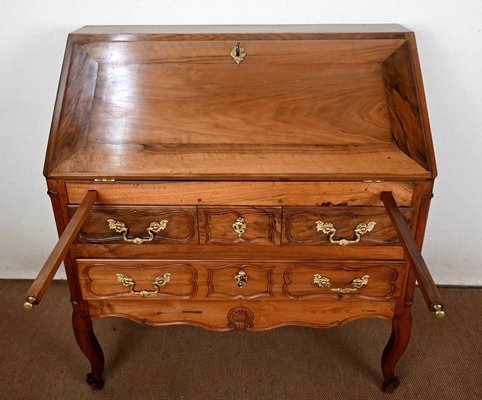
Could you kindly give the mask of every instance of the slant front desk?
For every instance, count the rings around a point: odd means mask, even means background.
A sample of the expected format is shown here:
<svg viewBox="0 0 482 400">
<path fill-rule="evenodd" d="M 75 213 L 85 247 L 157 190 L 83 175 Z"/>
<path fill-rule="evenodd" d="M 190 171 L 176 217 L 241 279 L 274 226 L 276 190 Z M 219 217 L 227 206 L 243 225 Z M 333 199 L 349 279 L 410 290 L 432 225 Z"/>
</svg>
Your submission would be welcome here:
<svg viewBox="0 0 482 400">
<path fill-rule="evenodd" d="M 416 280 L 420 285 L 429 309 L 438 317 L 444 316 L 442 300 L 420 253 L 436 171 L 433 149 L 414 34 L 400 25 L 326 26 L 225 26 L 146 27 L 114 26 L 85 27 L 69 35 L 49 140 L 44 173 L 46 177 L 60 239 L 26 296 L 26 309 L 40 302 L 59 265 L 64 260 L 72 299 L 74 332 L 78 343 L 93 367 L 86 380 L 94 388 L 102 388 L 103 354 L 92 329 L 92 319 L 116 315 L 149 325 L 188 324 L 219 331 L 246 330 L 261 331 L 287 325 L 331 327 L 361 318 L 385 318 L 394 327 L 382 357 L 383 390 L 391 392 L 400 384 L 393 370 L 408 345 L 411 328 L 411 307 Z"/>
</svg>

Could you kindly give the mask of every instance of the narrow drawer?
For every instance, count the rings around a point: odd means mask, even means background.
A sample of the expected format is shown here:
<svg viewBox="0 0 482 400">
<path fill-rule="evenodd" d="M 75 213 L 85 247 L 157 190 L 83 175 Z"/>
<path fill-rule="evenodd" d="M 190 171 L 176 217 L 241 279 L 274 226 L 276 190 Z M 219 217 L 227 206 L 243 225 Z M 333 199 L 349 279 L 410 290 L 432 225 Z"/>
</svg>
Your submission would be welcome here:
<svg viewBox="0 0 482 400">
<path fill-rule="evenodd" d="M 286 297 L 296 300 L 327 297 L 335 298 L 352 297 L 370 300 L 388 300 L 398 297 L 402 283 L 404 262 L 394 263 L 375 263 L 367 264 L 363 263 L 321 264 L 302 264 L 292 265 L 285 269 L 283 280 L 284 280 L 283 291 Z"/>
<path fill-rule="evenodd" d="M 294 245 L 329 245 L 333 246 L 362 245 L 399 245 L 399 241 L 393 226 L 383 207 L 303 207 L 299 208 L 285 207 L 283 211 L 283 244 Z M 407 222 L 411 223 L 413 208 L 401 208 L 402 213 Z"/>
<path fill-rule="evenodd" d="M 263 297 L 274 297 L 273 288 L 273 280 L 276 269 L 276 265 L 259 264 L 261 265 L 236 263 L 230 264 L 219 264 L 207 263 L 206 268 L 208 273 L 207 278 L 208 290 L 207 297 L 216 298 L 233 299 L 253 299 Z"/>
<path fill-rule="evenodd" d="M 173 244 L 182 244 L 197 243 L 197 228 L 196 207 L 166 207 L 144 206 L 94 206 L 91 211 L 79 234 L 78 243 L 117 243 L 140 244 L 147 242 Z M 72 215 L 78 206 L 68 206 L 69 214 Z"/>
<path fill-rule="evenodd" d="M 178 299 L 189 299 L 195 296 L 198 287 L 197 282 L 197 271 L 192 265 L 180 262 L 146 261 L 104 260 L 95 261 L 89 260 L 77 260 L 83 298 L 88 300 L 109 299 L 169 298 Z"/>
<path fill-rule="evenodd" d="M 206 244 L 257 244 L 280 245 L 280 208 L 244 207 L 199 207 L 199 228 L 200 242 Z"/>
</svg>

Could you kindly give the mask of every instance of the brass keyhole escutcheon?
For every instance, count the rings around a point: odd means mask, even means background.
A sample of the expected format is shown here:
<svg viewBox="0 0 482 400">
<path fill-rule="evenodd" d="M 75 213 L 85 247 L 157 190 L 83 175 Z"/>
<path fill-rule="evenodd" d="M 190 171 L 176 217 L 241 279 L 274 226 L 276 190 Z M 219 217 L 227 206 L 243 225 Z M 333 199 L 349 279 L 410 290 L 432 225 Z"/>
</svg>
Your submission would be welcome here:
<svg viewBox="0 0 482 400">
<path fill-rule="evenodd" d="M 240 239 L 242 235 L 246 232 L 247 227 L 247 223 L 246 222 L 242 217 L 238 217 L 234 223 L 232 224 L 232 228 L 236 234 L 237 234 L 239 239 Z"/>
<path fill-rule="evenodd" d="M 238 65 L 242 62 L 247 54 L 244 48 L 240 47 L 240 42 L 238 42 L 231 51 L 230 54 L 233 59 L 236 63 Z"/>
<path fill-rule="evenodd" d="M 248 276 L 245 271 L 241 270 L 235 275 L 235 281 L 238 287 L 241 288 L 246 284 L 248 280 Z"/>
</svg>

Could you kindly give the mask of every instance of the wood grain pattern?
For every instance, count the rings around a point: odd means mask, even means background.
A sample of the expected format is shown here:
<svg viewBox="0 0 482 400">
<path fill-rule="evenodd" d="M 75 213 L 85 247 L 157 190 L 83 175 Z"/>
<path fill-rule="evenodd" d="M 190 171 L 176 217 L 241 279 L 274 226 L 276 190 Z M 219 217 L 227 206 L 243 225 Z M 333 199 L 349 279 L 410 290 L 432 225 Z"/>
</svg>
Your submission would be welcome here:
<svg viewBox="0 0 482 400">
<path fill-rule="evenodd" d="M 207 282 L 208 290 L 207 297 L 230 299 L 254 299 L 262 297 L 274 297 L 273 288 L 273 273 L 276 266 L 270 265 L 238 264 L 226 264 L 224 265 L 205 266 L 208 272 Z M 234 278 L 240 271 L 244 271 L 248 278 L 247 283 L 242 287 L 238 287 Z"/>
<path fill-rule="evenodd" d="M 54 152 L 49 150 L 45 171 L 48 177 L 65 178 L 71 177 L 95 178 L 99 171 L 123 179 L 281 179 L 328 179 L 342 176 L 346 179 L 389 177 L 393 179 L 424 179 L 430 176 L 424 165 L 420 165 L 391 143 L 391 127 L 387 107 L 381 65 L 403 46 L 404 40 L 394 39 L 378 40 L 347 37 L 343 39 L 305 40 L 246 40 L 250 55 L 238 69 L 230 59 L 231 41 L 214 40 L 200 41 L 194 46 L 185 41 L 132 41 L 94 42 L 73 45 L 72 62 L 74 66 L 66 82 L 66 92 L 59 123 L 54 123 L 52 134 L 56 139 Z M 257 139 L 253 146 L 253 134 Z"/>
<path fill-rule="evenodd" d="M 74 335 L 93 368 L 86 381 L 94 388 L 102 388 L 103 355 L 92 328 L 91 318 L 119 316 L 150 325 L 191 324 L 215 330 L 266 330 L 285 325 L 332 327 L 361 318 L 383 318 L 392 320 L 392 334 L 382 357 L 383 391 L 394 391 L 399 384 L 394 368 L 408 346 L 411 330 L 410 309 L 417 277 L 431 308 L 438 297 L 432 278 L 420 255 L 436 167 L 414 34 L 399 25 L 347 26 L 86 27 L 69 35 L 44 167 L 59 232 L 76 237 L 66 222 L 75 220 L 85 205 L 78 206 L 89 191 L 97 191 L 96 206 L 77 224 L 81 232 L 76 243 L 61 241 L 74 311 Z M 104 225 L 109 218 L 127 223 L 130 237 L 144 236 L 149 222 L 168 219 L 167 229 L 141 246 L 128 244 Z M 352 238 L 357 223 L 375 221 L 377 226 L 353 246 L 332 245 L 313 225 L 318 220 L 335 223 L 337 237 Z M 354 279 L 368 274 L 368 284 L 354 292 L 336 293 L 312 283 L 315 273 L 329 277 L 334 288 L 347 288 Z M 145 299 L 117 281 L 116 273 L 132 276 L 136 283 L 135 289 L 152 292 Z M 238 67 L 228 54 L 237 42 L 248 52 Z M 153 278 L 171 272 L 171 281 L 154 292 Z M 240 238 L 231 224 L 240 216 L 247 222 L 247 230 Z M 248 275 L 248 282 L 240 288 L 234 278 L 241 270 Z M 44 290 L 50 278 L 43 273 Z"/>
<path fill-rule="evenodd" d="M 262 301 L 236 300 L 183 302 L 183 301 L 144 302 L 140 301 L 90 301 L 89 305 L 92 318 L 111 316 L 124 317 L 142 324 L 157 325 L 189 324 L 213 330 L 221 331 L 232 330 L 228 325 L 227 315 L 232 308 L 241 307 L 249 308 L 255 315 L 255 321 L 251 330 L 258 331 L 269 330 L 278 327 L 292 325 L 318 327 L 328 327 L 339 326 L 351 321 L 362 318 L 392 318 L 395 306 L 395 301 L 367 301 L 356 299 L 345 299 L 338 301 L 318 299 L 297 302 L 289 301 L 283 302 L 266 300 Z"/>
<path fill-rule="evenodd" d="M 315 40 L 277 39 L 265 40 L 257 38 L 256 40 L 245 39 L 240 43 L 250 57 L 243 61 L 243 68 L 248 62 L 269 66 L 279 64 L 290 64 L 294 66 L 320 64 L 380 64 L 404 43 L 405 39 L 359 39 L 331 40 L 327 38 L 323 40 Z M 233 60 L 229 54 L 237 41 L 219 39 L 215 40 L 211 38 L 207 40 L 197 40 L 194 44 L 190 41 L 180 40 L 158 41 L 104 41 L 88 43 L 81 46 L 89 55 L 101 64 L 141 64 L 175 63 L 180 64 L 225 64 L 233 67 Z M 229 70 L 222 70 L 230 74 Z M 219 75 L 220 80 L 225 78 Z"/>
<path fill-rule="evenodd" d="M 359 223 L 375 222 L 376 224 L 372 231 L 367 233 L 362 236 L 360 242 L 351 244 L 348 246 L 385 245 L 399 245 L 398 237 L 388 216 L 384 208 L 380 207 L 321 207 L 313 208 L 305 207 L 295 208 L 285 207 L 283 210 L 283 244 L 294 245 L 305 245 L 312 244 L 330 246 L 339 246 L 330 242 L 327 234 L 317 231 L 316 226 L 316 221 L 329 222 L 333 224 L 336 230 L 335 239 L 345 238 L 349 240 L 357 239 L 353 231 Z M 410 224 L 413 210 L 408 207 L 402 211 L 407 224 Z"/>
<path fill-rule="evenodd" d="M 268 261 L 277 259 L 298 260 L 311 260 L 315 261 L 326 260 L 338 260 L 342 259 L 349 260 L 371 259 L 388 260 L 400 260 L 404 258 L 403 248 L 399 246 L 317 246 L 251 246 L 253 251 L 248 251 L 247 246 L 215 245 L 193 247 L 184 245 L 154 245 L 145 243 L 140 246 L 126 246 L 122 244 L 78 244 L 73 246 L 77 255 L 83 258 L 137 258 L 141 259 L 154 258 L 167 258 L 174 257 L 179 259 L 194 260 L 204 259 L 215 260 L 229 260 L 244 261 L 248 255 L 250 260 Z"/>
<path fill-rule="evenodd" d="M 168 221 L 165 229 L 154 235 L 153 243 L 172 243 L 177 244 L 198 243 L 197 232 L 197 211 L 195 207 L 146 207 L 138 206 L 134 207 L 126 206 L 118 206 L 114 207 L 102 206 L 93 206 L 87 219 L 80 230 L 77 242 L 84 243 L 124 243 L 121 233 L 117 233 L 109 228 L 107 221 L 109 219 L 124 222 L 128 228 L 128 238 L 136 237 L 149 238 L 146 230 L 149 226 L 151 222 L 158 222 L 164 219 Z M 74 213 L 77 208 L 76 206 L 68 206 L 70 216 Z"/>
<path fill-rule="evenodd" d="M 96 190 L 98 194 L 98 204 L 120 205 L 124 204 L 147 205 L 170 205 L 174 204 L 183 205 L 211 205 L 238 206 L 244 205 L 253 206 L 276 206 L 287 205 L 295 206 L 299 205 L 310 206 L 383 206 L 380 196 L 381 191 L 391 191 L 400 207 L 412 206 L 413 183 L 407 182 L 386 182 L 382 183 L 350 182 L 247 182 L 144 182 L 87 183 L 67 181 L 68 201 L 72 204 L 79 204 L 87 190 Z"/>
<path fill-rule="evenodd" d="M 293 265 L 287 268 L 284 273 L 284 278 L 283 293 L 289 298 L 294 299 L 335 298 L 339 299 L 346 296 L 370 300 L 388 300 L 400 296 L 400 292 L 403 263 L 355 264 L 331 264 L 327 263 L 320 265 Z M 369 281 L 367 285 L 354 292 L 344 293 L 334 292 L 330 289 L 343 288 L 352 288 L 351 283 L 355 278 L 360 278 L 365 275 L 369 275 Z M 313 283 L 315 273 L 330 279 L 331 287 L 319 287 Z"/>
<path fill-rule="evenodd" d="M 72 54 L 72 58 L 69 65 L 65 65 L 64 68 L 68 68 L 68 76 L 66 79 L 66 84 L 65 93 L 59 93 L 58 98 L 62 100 L 62 104 L 55 105 L 60 109 L 58 119 L 53 121 L 51 136 L 56 137 L 54 142 L 49 141 L 49 147 L 46 154 L 53 159 L 46 159 L 44 173 L 47 177 L 49 172 L 53 166 L 64 161 L 74 153 L 81 150 L 88 143 L 88 127 L 90 120 L 94 101 L 94 97 L 96 82 L 98 71 L 98 63 L 87 54 L 83 49 L 78 46 L 73 46 Z M 53 150 L 49 148 L 53 146 Z"/>
<path fill-rule="evenodd" d="M 296 64 L 277 65 L 275 56 L 267 53 L 266 60 L 258 60 L 251 53 L 247 64 L 237 69 L 228 53 L 234 44 L 226 42 L 220 52 L 222 61 L 202 62 L 206 58 L 183 60 L 147 60 L 145 64 L 117 64 L 110 66 L 101 64 L 97 77 L 95 101 L 89 128 L 89 144 L 94 150 L 103 144 L 129 149 L 128 144 L 142 144 L 144 148 L 138 147 L 137 152 L 162 152 L 163 145 L 172 151 L 179 151 L 172 144 L 190 145 L 235 143 L 252 145 L 255 135 L 257 145 L 297 145 L 310 144 L 326 146 L 335 145 L 355 145 L 391 143 L 388 114 L 379 64 L 322 65 L 315 70 L 309 59 Z M 284 55 L 285 44 L 277 51 L 275 42 L 269 46 L 291 61 L 291 54 Z M 148 55 L 171 54 L 161 49 L 153 54 L 149 46 Z M 187 48 L 184 57 L 197 57 Z M 298 120 L 303 120 L 304 129 L 299 133 Z M 134 88 L 127 85 L 132 81 L 138 82 Z M 130 171 L 136 166 L 125 165 Z M 174 50 L 170 42 L 167 49 Z M 343 118 L 336 117 L 343 111 Z M 318 55 L 316 47 L 312 54 Z"/>
<path fill-rule="evenodd" d="M 200 243 L 209 244 L 265 244 L 280 245 L 281 208 L 242 207 L 223 208 L 219 207 L 199 207 L 199 215 Z M 246 226 L 245 233 L 240 236 L 235 232 L 232 226 L 238 218 L 242 218 L 245 222 Z"/>
<path fill-rule="evenodd" d="M 415 78 L 413 74 L 413 68 L 409 44 L 405 43 L 384 62 L 382 70 L 385 83 L 385 89 L 393 139 L 399 148 L 427 170 L 430 170 L 429 159 L 425 138 L 421 121 L 421 114 Z"/>
<path fill-rule="evenodd" d="M 130 288 L 124 286 L 117 281 L 116 274 L 120 273 L 132 277 L 135 282 L 134 290 L 138 291 L 145 290 L 151 292 L 155 290 L 153 283 L 155 277 L 170 273 L 170 281 L 160 288 L 157 294 L 145 297 L 147 300 L 163 298 L 189 299 L 195 296 L 198 287 L 197 280 L 197 271 L 193 266 L 184 263 L 155 261 L 129 261 L 125 260 L 107 261 L 98 261 L 78 260 L 79 278 L 81 282 L 83 298 L 87 300 L 112 299 L 139 299 L 137 295 L 130 293 Z"/>
<path fill-rule="evenodd" d="M 430 177 L 429 172 L 392 144 L 350 145 L 325 146 L 307 145 L 290 146 L 286 145 L 273 146 L 251 145 L 239 145 L 234 146 L 222 144 L 210 145 L 148 146 L 148 152 L 141 144 L 110 144 L 86 145 L 58 166 L 47 176 L 58 179 L 94 179 L 99 177 L 99 170 L 103 176 L 124 180 L 288 180 L 354 180 L 377 179 L 400 180 L 424 180 Z"/>
</svg>

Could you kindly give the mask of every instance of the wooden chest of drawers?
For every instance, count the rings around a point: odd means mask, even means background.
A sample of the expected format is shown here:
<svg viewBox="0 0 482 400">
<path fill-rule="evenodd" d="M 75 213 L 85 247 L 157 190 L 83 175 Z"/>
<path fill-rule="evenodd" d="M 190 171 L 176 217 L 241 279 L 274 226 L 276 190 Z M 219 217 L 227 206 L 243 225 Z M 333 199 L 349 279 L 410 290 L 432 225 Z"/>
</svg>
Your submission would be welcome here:
<svg viewBox="0 0 482 400">
<path fill-rule="evenodd" d="M 364 26 L 128 27 L 85 27 L 69 35 L 44 169 L 60 239 L 27 295 L 26 309 L 40 302 L 60 263 L 64 260 L 71 293 L 75 337 L 93 367 L 86 380 L 94 388 L 102 388 L 103 355 L 92 329 L 92 318 L 118 316 L 153 325 L 184 323 L 217 330 L 264 330 L 286 325 L 330 327 L 360 318 L 377 317 L 392 321 L 393 331 L 382 358 L 383 390 L 394 391 L 399 382 L 393 371 L 409 342 L 411 326 L 410 308 L 416 280 L 420 285 L 430 310 L 441 318 L 444 305 L 420 253 L 436 171 L 414 34 L 398 25 Z"/>
</svg>

